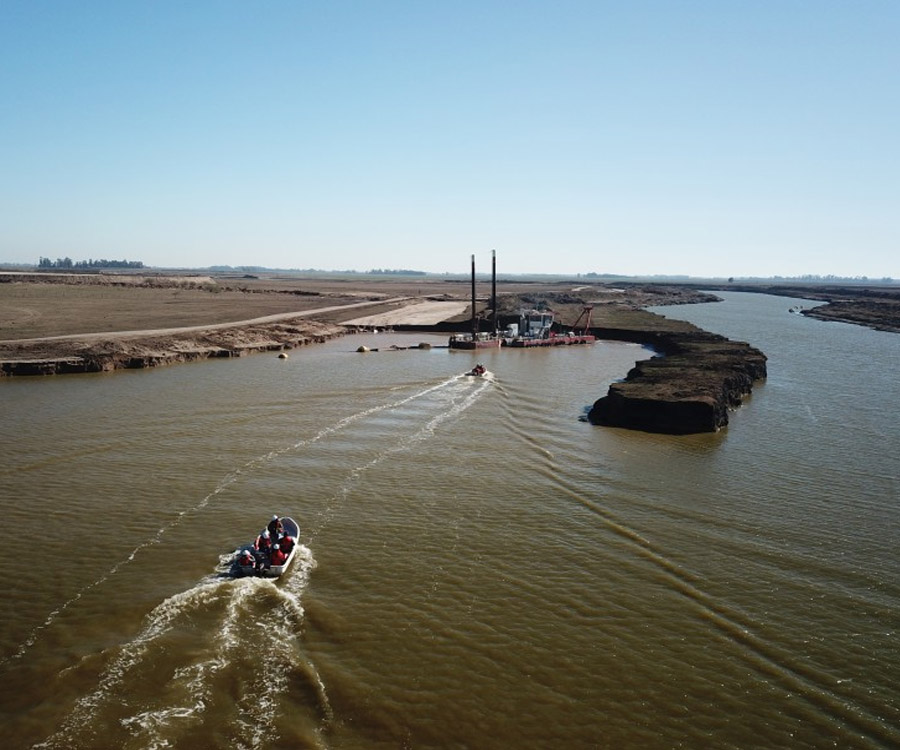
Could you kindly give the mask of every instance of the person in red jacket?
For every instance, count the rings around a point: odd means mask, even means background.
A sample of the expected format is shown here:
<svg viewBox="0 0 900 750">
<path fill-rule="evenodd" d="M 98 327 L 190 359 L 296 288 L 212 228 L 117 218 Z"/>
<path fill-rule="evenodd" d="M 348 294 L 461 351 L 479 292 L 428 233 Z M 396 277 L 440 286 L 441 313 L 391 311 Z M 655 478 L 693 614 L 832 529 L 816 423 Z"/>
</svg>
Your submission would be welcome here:
<svg viewBox="0 0 900 750">
<path fill-rule="evenodd" d="M 254 548 L 265 553 L 269 552 L 272 543 L 270 534 L 268 530 L 264 530 L 257 538 L 254 543 Z"/>
<path fill-rule="evenodd" d="M 281 548 L 280 544 L 275 544 L 270 555 L 270 565 L 282 565 L 287 561 L 287 556 Z"/>
<path fill-rule="evenodd" d="M 281 549 L 287 557 L 289 556 L 295 545 L 295 540 L 292 536 L 286 535 L 282 537 L 279 543 Z"/>
</svg>

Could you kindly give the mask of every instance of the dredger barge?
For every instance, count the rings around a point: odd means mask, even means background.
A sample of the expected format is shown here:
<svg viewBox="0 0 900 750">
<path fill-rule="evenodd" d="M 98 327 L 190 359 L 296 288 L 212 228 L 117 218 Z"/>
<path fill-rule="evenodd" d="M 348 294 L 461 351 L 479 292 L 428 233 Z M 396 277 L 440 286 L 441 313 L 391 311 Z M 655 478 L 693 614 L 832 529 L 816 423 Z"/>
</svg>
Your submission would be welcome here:
<svg viewBox="0 0 900 750">
<path fill-rule="evenodd" d="M 591 320 L 592 305 L 586 305 L 570 331 L 563 333 L 553 332 L 554 317 L 551 311 L 521 310 L 519 322 L 510 325 L 502 332 L 498 330 L 497 320 L 496 267 L 496 254 L 492 251 L 492 291 L 491 302 L 492 332 L 480 332 L 476 310 L 475 255 L 471 256 L 471 300 L 472 320 L 471 333 L 452 335 L 449 340 L 449 349 L 468 350 L 498 348 L 502 346 L 522 348 L 586 344 L 595 343 L 596 337 L 589 333 Z M 584 320 L 583 328 L 578 333 L 578 325 Z"/>
</svg>

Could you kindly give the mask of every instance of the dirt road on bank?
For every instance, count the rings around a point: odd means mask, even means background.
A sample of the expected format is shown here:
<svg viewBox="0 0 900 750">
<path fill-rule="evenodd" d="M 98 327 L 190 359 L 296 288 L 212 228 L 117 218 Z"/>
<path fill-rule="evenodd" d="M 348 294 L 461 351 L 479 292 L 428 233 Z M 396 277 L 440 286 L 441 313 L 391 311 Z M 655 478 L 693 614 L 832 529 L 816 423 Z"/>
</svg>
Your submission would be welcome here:
<svg viewBox="0 0 900 750">
<path fill-rule="evenodd" d="M 205 332 L 220 331 L 228 329 L 254 327 L 274 323 L 288 322 L 300 318 L 315 317 L 357 308 L 372 307 L 372 302 L 367 301 L 322 307 L 308 310 L 273 314 L 250 319 L 221 323 L 163 328 L 66 334 L 54 336 L 12 339 L 0 339 L 0 345 L 26 345 L 73 341 L 93 342 L 102 340 L 119 339 L 151 338 L 163 336 L 177 336 Z M 380 302 L 379 304 L 401 304 L 408 298 L 395 298 Z M 402 319 L 404 307 L 392 313 L 395 318 Z M 351 325 L 371 325 L 347 321 Z M 418 317 L 421 313 L 412 313 L 412 318 Z M 415 320 L 399 321 L 415 323 Z M 374 319 L 380 316 L 369 316 Z"/>
</svg>

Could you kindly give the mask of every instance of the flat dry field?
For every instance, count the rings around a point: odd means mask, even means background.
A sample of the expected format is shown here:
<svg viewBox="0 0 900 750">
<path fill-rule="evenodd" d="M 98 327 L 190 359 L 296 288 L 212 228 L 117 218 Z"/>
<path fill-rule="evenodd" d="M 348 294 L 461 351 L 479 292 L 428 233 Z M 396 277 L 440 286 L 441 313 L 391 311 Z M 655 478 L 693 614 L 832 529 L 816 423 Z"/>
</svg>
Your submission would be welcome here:
<svg viewBox="0 0 900 750">
<path fill-rule="evenodd" d="M 271 315 L 323 311 L 319 319 L 334 323 L 394 309 L 411 301 L 408 296 L 428 293 L 420 284 L 416 289 L 379 284 L 357 286 L 328 282 L 320 284 L 276 283 L 269 285 L 259 282 L 239 288 L 229 281 L 193 285 L 156 281 L 151 285 L 108 283 L 65 283 L 63 279 L 41 283 L 15 280 L 4 283 L 0 277 L 0 340 L 14 340 L 87 333 L 158 329 L 240 322 Z"/>
<path fill-rule="evenodd" d="M 226 322 L 286 312 L 305 310 L 315 306 L 315 299 L 293 298 L 283 295 L 250 295 L 237 292 L 223 292 L 215 294 L 197 289 L 136 288 L 50 284 L 1 284 L 0 289 L 0 339 L 17 339 L 85 333 L 175 327 Z"/>
<path fill-rule="evenodd" d="M 87 333 L 147 330 L 241 322 L 277 314 L 300 313 L 325 323 L 366 325 L 431 324 L 454 318 L 464 319 L 471 295 L 471 282 L 463 280 L 373 279 L 324 279 L 290 276 L 247 279 L 233 276 L 210 277 L 50 274 L 0 274 L 0 340 L 16 340 Z M 551 292 L 572 292 L 572 284 L 512 283 L 498 283 L 498 295 L 541 294 Z M 485 302 L 491 294 L 490 283 L 479 281 L 475 292 Z"/>
</svg>

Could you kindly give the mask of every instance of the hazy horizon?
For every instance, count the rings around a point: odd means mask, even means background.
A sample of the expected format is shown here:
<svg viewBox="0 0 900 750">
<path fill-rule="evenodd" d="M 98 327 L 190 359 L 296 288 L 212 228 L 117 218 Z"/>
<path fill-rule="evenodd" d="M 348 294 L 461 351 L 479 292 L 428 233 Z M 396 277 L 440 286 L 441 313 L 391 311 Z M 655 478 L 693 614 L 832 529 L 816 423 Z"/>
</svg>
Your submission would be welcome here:
<svg viewBox="0 0 900 750">
<path fill-rule="evenodd" d="M 260 273 L 335 276 L 358 276 L 419 278 L 447 278 L 467 280 L 471 277 L 471 268 L 463 272 L 456 271 L 430 272 L 413 269 L 392 269 L 384 267 L 374 267 L 366 269 L 284 268 L 250 265 L 212 264 L 208 266 L 149 266 L 122 268 L 111 266 L 100 266 L 93 268 L 65 267 L 61 268 L 53 267 L 39 270 L 54 272 L 78 272 L 119 271 L 139 274 L 143 272 L 241 273 L 248 274 Z M 591 271 L 566 274 L 547 272 L 519 273 L 497 271 L 497 280 L 566 279 L 589 281 L 620 280 L 642 280 L 752 283 L 759 282 L 820 283 L 861 283 L 871 285 L 900 285 L 900 280 L 889 277 L 845 276 L 806 274 L 795 276 L 739 276 L 729 277 L 708 275 L 668 274 L 657 274 L 651 273 L 638 275 L 609 272 L 600 273 Z M 38 269 L 37 263 L 12 263 L 0 262 L 0 269 Z M 476 268 L 476 278 L 483 281 L 491 278 L 491 270 Z"/>
</svg>

